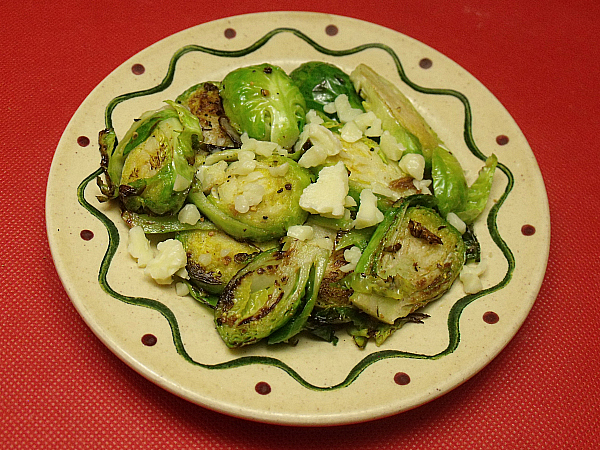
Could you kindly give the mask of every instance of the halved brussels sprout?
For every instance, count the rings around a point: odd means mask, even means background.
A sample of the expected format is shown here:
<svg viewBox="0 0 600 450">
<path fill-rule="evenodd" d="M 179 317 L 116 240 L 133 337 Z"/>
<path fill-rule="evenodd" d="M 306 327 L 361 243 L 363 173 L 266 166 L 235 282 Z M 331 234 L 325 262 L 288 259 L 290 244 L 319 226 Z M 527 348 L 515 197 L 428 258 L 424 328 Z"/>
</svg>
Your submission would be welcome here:
<svg viewBox="0 0 600 450">
<path fill-rule="evenodd" d="M 209 146 L 224 147 L 232 147 L 239 146 L 240 143 L 238 134 L 231 132 L 232 128 L 223 108 L 221 98 L 219 92 L 219 83 L 204 82 L 192 86 L 177 97 L 176 102 L 185 106 L 198 118 L 202 133 L 203 142 Z"/>
<path fill-rule="evenodd" d="M 395 201 L 402 197 L 414 194 L 418 191 L 413 182 L 413 178 L 402 170 L 397 163 L 388 160 L 381 151 L 379 145 L 371 139 L 364 137 L 357 141 L 350 143 L 342 140 L 343 151 L 334 156 L 328 156 L 325 165 L 332 165 L 342 160 L 349 172 L 349 184 L 351 192 L 359 193 L 364 189 L 370 189 L 374 192 Z"/>
<path fill-rule="evenodd" d="M 221 293 L 225 286 L 238 271 L 243 268 L 254 255 L 261 251 L 252 244 L 236 241 L 222 231 L 216 230 L 193 230 L 180 232 L 175 236 L 182 243 L 187 256 L 187 262 L 186 269 L 193 283 L 210 293 Z"/>
<path fill-rule="evenodd" d="M 372 68 L 360 63 L 350 75 L 355 88 L 364 99 L 365 109 L 373 111 L 382 121 L 383 129 L 389 131 L 406 149 L 405 153 L 414 153 L 423 154 L 426 161 L 430 163 L 432 150 L 442 144 L 437 135 L 418 112 L 408 98 L 393 84 L 378 74 Z"/>
<path fill-rule="evenodd" d="M 399 205 L 389 210 L 375 232 L 360 259 L 351 278 L 350 285 L 353 290 L 351 300 L 354 305 L 381 321 L 392 324 L 396 319 L 404 317 L 445 293 L 451 286 L 461 270 L 465 260 L 465 245 L 459 232 L 432 209 L 421 206 L 409 206 L 414 197 L 400 201 Z"/>
<path fill-rule="evenodd" d="M 195 153 L 194 144 L 203 136 L 197 120 L 186 108 L 168 100 L 168 105 L 161 109 L 145 113 L 136 121 L 116 147 L 110 148 L 116 141 L 113 132 L 109 130 L 101 138 L 101 150 L 106 177 L 107 185 L 101 186 L 102 192 L 110 198 L 119 197 L 125 209 L 135 212 L 163 215 L 176 213 L 183 205 L 195 174 Z"/>
<path fill-rule="evenodd" d="M 306 242 L 290 239 L 284 250 L 272 249 L 259 254 L 231 280 L 220 297 L 215 312 L 216 327 L 221 337 L 228 347 L 233 348 L 251 344 L 269 336 L 286 325 L 295 317 L 300 318 L 292 329 L 296 332 L 300 331 L 303 325 L 302 320 L 308 319 L 314 303 L 314 293 L 318 288 L 322 271 L 328 255 L 328 251 Z M 293 336 L 292 330 L 287 330 L 276 338 L 276 343 Z M 305 299 L 308 280 L 312 278 L 309 298 Z"/>
<path fill-rule="evenodd" d="M 296 83 L 305 99 L 307 110 L 313 109 L 324 113 L 323 107 L 329 103 L 333 102 L 338 96 L 343 94 L 347 95 L 350 104 L 353 108 L 363 110 L 362 101 L 360 97 L 356 92 L 349 76 L 339 68 L 332 64 L 316 61 L 312 61 L 303 64 L 290 73 L 290 78 Z M 333 114 L 327 116 L 333 117 Z"/>
<path fill-rule="evenodd" d="M 222 81 L 220 93 L 225 111 L 232 124 L 241 135 L 245 131 L 250 137 L 258 140 L 275 142 L 285 148 L 291 148 L 296 141 L 305 123 L 306 107 L 304 98 L 295 84 L 281 67 L 270 64 L 261 64 L 237 69 L 229 73 Z"/>
<path fill-rule="evenodd" d="M 231 236 L 240 239 L 250 239 L 258 241 L 265 241 L 279 238 L 285 235 L 289 226 L 303 223 L 309 214 L 301 209 L 298 202 L 303 190 L 311 183 L 311 177 L 309 172 L 287 157 L 274 156 L 252 160 L 252 171 L 239 171 L 233 165 L 241 161 L 235 161 L 229 165 L 221 179 L 205 195 L 202 188 L 194 188 L 188 197 L 207 218 Z M 284 174 L 272 175 L 272 170 L 287 164 L 287 168 Z"/>
</svg>

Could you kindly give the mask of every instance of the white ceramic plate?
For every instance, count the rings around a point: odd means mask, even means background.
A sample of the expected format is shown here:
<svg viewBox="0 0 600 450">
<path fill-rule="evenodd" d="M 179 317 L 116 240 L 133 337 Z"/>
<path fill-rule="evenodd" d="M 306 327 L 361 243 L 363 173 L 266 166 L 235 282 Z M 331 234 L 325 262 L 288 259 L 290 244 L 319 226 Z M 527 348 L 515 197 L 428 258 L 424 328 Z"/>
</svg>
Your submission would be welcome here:
<svg viewBox="0 0 600 450">
<path fill-rule="evenodd" d="M 49 176 L 46 205 L 48 235 L 57 271 L 72 302 L 92 330 L 111 350 L 136 371 L 171 392 L 207 408 L 256 421 L 301 425 L 328 425 L 359 422 L 398 413 L 430 401 L 467 380 L 494 358 L 516 333 L 533 305 L 543 279 L 549 250 L 549 213 L 545 188 L 535 158 L 517 125 L 495 97 L 464 69 L 431 48 L 397 32 L 376 25 L 345 17 L 301 12 L 275 12 L 233 17 L 200 25 L 157 42 L 117 68 L 88 97 L 73 116 L 58 145 Z M 337 346 L 304 338 L 297 347 L 257 345 L 235 351 L 227 349 L 214 330 L 212 313 L 189 297 L 177 297 L 173 287 L 161 287 L 146 279 L 126 250 L 126 231 L 116 205 L 98 202 L 96 178 L 100 157 L 95 143 L 98 132 L 105 127 L 105 108 L 118 95 L 160 87 L 160 92 L 138 96 L 115 103 L 109 114 L 119 137 L 143 111 L 160 108 L 164 99 L 173 99 L 186 88 L 200 81 L 219 80 L 235 67 L 268 61 L 289 71 L 308 60 L 330 61 L 348 72 L 363 62 L 400 86 L 467 170 L 476 173 L 483 163 L 475 154 L 496 154 L 501 162 L 494 181 L 491 203 L 475 227 L 488 268 L 482 278 L 485 290 L 477 296 L 465 296 L 460 281 L 441 299 L 424 308 L 431 317 L 422 324 L 408 324 L 378 348 L 372 342 L 361 352 L 347 336 L 341 335 Z M 465 142 L 465 132 L 473 141 Z"/>
</svg>

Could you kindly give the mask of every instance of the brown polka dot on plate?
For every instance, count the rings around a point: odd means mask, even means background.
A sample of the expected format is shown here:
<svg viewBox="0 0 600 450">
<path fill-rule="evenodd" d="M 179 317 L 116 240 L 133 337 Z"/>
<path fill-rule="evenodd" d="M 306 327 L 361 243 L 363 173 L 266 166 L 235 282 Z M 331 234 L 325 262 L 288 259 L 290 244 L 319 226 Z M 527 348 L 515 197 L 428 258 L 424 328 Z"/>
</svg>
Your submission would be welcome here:
<svg viewBox="0 0 600 450">
<path fill-rule="evenodd" d="M 144 73 L 145 71 L 145 67 L 141 64 L 134 64 L 131 69 L 133 74 L 138 75 L 140 75 Z"/>
<path fill-rule="evenodd" d="M 157 338 L 155 335 L 151 334 L 146 334 L 142 336 L 141 341 L 145 346 L 154 346 L 157 342 Z"/>
<path fill-rule="evenodd" d="M 258 394 L 262 395 L 266 395 L 270 393 L 271 392 L 271 388 L 269 384 L 265 382 L 259 382 L 255 385 L 255 389 Z"/>
<path fill-rule="evenodd" d="M 419 66 L 424 69 L 428 69 L 432 67 L 433 63 L 431 59 L 427 58 L 422 58 L 419 62 Z"/>
<path fill-rule="evenodd" d="M 94 238 L 94 233 L 90 230 L 85 229 L 80 232 L 80 236 L 83 240 L 88 241 Z"/>
<path fill-rule="evenodd" d="M 522 226 L 521 231 L 523 235 L 528 236 L 532 236 L 534 233 L 535 235 L 536 230 L 534 226 L 529 224 L 526 224 Z"/>
<path fill-rule="evenodd" d="M 334 36 L 338 34 L 338 28 L 336 25 L 330 24 L 332 25 L 328 25 L 325 29 L 326 34 L 329 36 Z"/>
<path fill-rule="evenodd" d="M 399 372 L 394 375 L 394 382 L 399 385 L 406 385 L 410 383 L 410 376 L 407 374 L 403 372 Z"/>
<path fill-rule="evenodd" d="M 90 143 L 90 139 L 86 136 L 80 136 L 77 138 L 77 142 L 79 146 L 84 147 L 88 146 Z"/>
<path fill-rule="evenodd" d="M 498 323 L 499 319 L 499 318 L 498 314 L 492 311 L 488 311 L 484 313 L 483 318 L 484 322 L 488 323 L 489 324 L 493 324 Z"/>
<path fill-rule="evenodd" d="M 231 28 L 227 28 L 224 32 L 224 36 L 228 39 L 231 39 L 235 38 L 237 33 L 236 33 L 235 29 Z"/>
<path fill-rule="evenodd" d="M 497 144 L 502 146 L 508 144 L 509 140 L 509 138 L 505 135 L 500 135 L 496 137 L 496 140 Z"/>
</svg>

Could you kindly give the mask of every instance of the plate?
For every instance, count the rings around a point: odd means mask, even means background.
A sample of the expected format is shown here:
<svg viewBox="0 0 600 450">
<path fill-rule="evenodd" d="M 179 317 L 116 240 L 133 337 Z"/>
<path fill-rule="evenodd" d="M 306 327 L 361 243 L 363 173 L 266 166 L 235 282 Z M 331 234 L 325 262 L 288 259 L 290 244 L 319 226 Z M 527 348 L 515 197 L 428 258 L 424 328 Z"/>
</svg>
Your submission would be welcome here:
<svg viewBox="0 0 600 450">
<path fill-rule="evenodd" d="M 537 162 L 524 136 L 507 111 L 485 87 L 453 61 L 429 47 L 395 31 L 347 17 L 303 12 L 270 12 L 228 18 L 196 26 L 154 44 L 121 65 L 95 88 L 74 114 L 57 147 L 49 175 L 46 200 L 48 237 L 58 275 L 78 312 L 103 343 L 132 368 L 164 389 L 206 408 L 250 420 L 291 425 L 331 425 L 361 422 L 400 413 L 432 400 L 466 381 L 493 359 L 515 335 L 533 305 L 544 276 L 549 250 L 550 223 L 547 196 Z M 126 229 L 114 204 L 98 202 L 96 181 L 100 159 L 95 136 L 111 121 L 119 137 L 142 112 L 158 108 L 196 82 L 222 79 L 232 68 L 268 61 L 289 71 L 308 60 L 330 61 L 348 72 L 360 63 L 366 63 L 401 88 L 471 175 L 476 174 L 485 156 L 495 152 L 499 160 L 489 205 L 474 227 L 488 268 L 482 277 L 485 290 L 475 295 L 465 295 L 458 281 L 444 297 L 428 305 L 424 311 L 431 316 L 422 324 L 408 324 L 378 348 L 371 342 L 364 351 L 357 348 L 348 336 L 341 335 L 337 346 L 305 338 L 296 347 L 257 345 L 237 350 L 227 350 L 215 331 L 211 312 L 188 297 L 177 297 L 173 287 L 158 286 L 147 279 L 126 251 Z"/>
</svg>

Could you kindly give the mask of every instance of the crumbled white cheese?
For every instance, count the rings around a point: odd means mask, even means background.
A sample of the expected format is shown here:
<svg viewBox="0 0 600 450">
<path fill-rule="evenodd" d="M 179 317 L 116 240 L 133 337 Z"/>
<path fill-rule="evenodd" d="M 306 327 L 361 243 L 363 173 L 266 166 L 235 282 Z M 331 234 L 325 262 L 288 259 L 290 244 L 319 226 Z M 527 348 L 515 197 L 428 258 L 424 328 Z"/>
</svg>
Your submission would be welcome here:
<svg viewBox="0 0 600 450">
<path fill-rule="evenodd" d="M 274 167 L 268 167 L 269 172 L 272 177 L 282 177 L 286 175 L 289 169 L 289 164 L 290 163 L 286 162 L 285 163 Z"/>
<path fill-rule="evenodd" d="M 206 253 L 205 253 L 197 256 L 197 260 L 200 265 L 205 267 L 209 266 L 212 262 L 212 257 L 210 254 Z"/>
<path fill-rule="evenodd" d="M 344 218 L 346 197 L 349 189 L 348 180 L 348 173 L 345 166 L 342 162 L 338 162 L 336 165 L 323 168 L 320 172 L 317 181 L 304 189 L 299 201 L 300 207 L 308 212 L 334 218 Z"/>
<path fill-rule="evenodd" d="M 287 231 L 287 235 L 299 240 L 304 241 L 312 239 L 314 236 L 314 231 L 311 226 L 299 225 L 295 225 L 289 227 Z"/>
<path fill-rule="evenodd" d="M 449 223 L 453 226 L 462 234 L 464 234 L 466 230 L 466 225 L 455 213 L 451 212 L 447 214 L 446 219 Z"/>
<path fill-rule="evenodd" d="M 256 169 L 257 163 L 255 160 L 249 159 L 244 159 L 242 160 L 235 161 L 228 165 L 227 172 L 226 170 L 227 175 L 248 175 Z"/>
<path fill-rule="evenodd" d="M 363 113 L 362 110 L 353 108 L 350 103 L 346 94 L 342 94 L 337 96 L 334 101 L 336 112 L 341 123 L 350 122 L 358 116 Z"/>
<path fill-rule="evenodd" d="M 177 282 L 175 286 L 177 295 L 183 297 L 187 296 L 189 294 L 189 290 L 188 286 L 185 283 L 181 282 Z"/>
<path fill-rule="evenodd" d="M 258 180 L 264 178 L 264 174 L 262 172 L 258 171 L 253 171 L 246 176 L 245 181 L 248 182 L 253 182 Z"/>
<path fill-rule="evenodd" d="M 403 145 L 399 144 L 396 140 L 395 137 L 390 134 L 388 130 L 382 133 L 380 140 L 380 148 L 381 150 L 387 158 L 393 161 L 399 161 L 402 157 L 403 153 L 405 149 Z"/>
<path fill-rule="evenodd" d="M 323 107 L 323 111 L 328 114 L 332 114 L 336 113 L 337 110 L 334 102 L 332 102 L 325 104 Z"/>
<path fill-rule="evenodd" d="M 479 264 L 473 265 L 472 264 L 463 266 L 463 267 L 459 276 L 462 283 L 465 293 L 469 294 L 473 294 L 479 292 L 483 289 L 483 285 L 481 281 L 480 277 L 484 272 L 487 266 L 483 260 Z"/>
<path fill-rule="evenodd" d="M 317 166 L 324 163 L 327 156 L 337 155 L 342 150 L 342 146 L 338 137 L 325 127 L 316 123 L 308 123 L 304 128 L 299 139 L 294 148 L 296 152 L 301 152 L 305 143 L 310 140 L 312 146 L 306 150 L 298 162 L 300 166 L 307 168 Z"/>
<path fill-rule="evenodd" d="M 139 267 L 144 268 L 154 257 L 154 253 L 151 247 L 150 242 L 146 237 L 142 227 L 140 226 L 135 226 L 128 231 L 128 251 L 132 257 L 136 259 Z"/>
<path fill-rule="evenodd" d="M 310 109 L 306 115 L 306 123 L 309 123 L 322 124 L 324 121 L 317 113 L 314 109 Z"/>
<path fill-rule="evenodd" d="M 343 140 L 350 143 L 355 142 L 362 138 L 363 132 L 357 125 L 354 121 L 350 121 L 345 124 L 340 131 L 340 135 Z"/>
<path fill-rule="evenodd" d="M 188 279 L 190 278 L 188 273 L 186 267 L 184 267 L 180 269 L 174 274 L 177 276 L 184 279 Z"/>
<path fill-rule="evenodd" d="M 241 140 L 242 144 L 241 149 L 243 151 L 249 151 L 259 155 L 267 157 L 272 155 L 275 152 L 279 152 L 281 148 L 277 143 L 266 141 L 260 141 L 253 138 L 250 138 L 245 131 L 241 136 Z"/>
<path fill-rule="evenodd" d="M 227 169 L 228 165 L 226 161 L 221 160 L 211 165 L 203 165 L 199 167 L 196 173 L 196 177 L 201 184 L 204 192 L 208 193 L 214 186 L 222 184 L 226 180 L 226 176 L 225 170 Z"/>
<path fill-rule="evenodd" d="M 362 189 L 360 196 L 360 203 L 354 224 L 354 228 L 361 229 L 376 225 L 382 221 L 384 217 L 383 213 L 377 208 L 377 198 L 370 189 Z"/>
<path fill-rule="evenodd" d="M 344 251 L 344 258 L 348 263 L 340 268 L 341 271 L 346 273 L 350 272 L 354 270 L 360 258 L 362 253 L 359 247 L 353 245 L 352 247 Z"/>
<path fill-rule="evenodd" d="M 235 202 L 235 210 L 241 213 L 245 213 L 249 211 L 251 206 L 255 206 L 262 202 L 263 197 L 266 191 L 263 185 L 259 183 L 248 183 L 244 186 L 243 193 L 235 197 L 234 204 Z"/>
<path fill-rule="evenodd" d="M 410 153 L 403 156 L 399 162 L 400 168 L 406 173 L 418 180 L 422 180 L 423 178 L 425 166 L 425 160 L 423 156 L 419 154 Z"/>
<path fill-rule="evenodd" d="M 181 242 L 175 239 L 168 239 L 157 244 L 157 254 L 146 266 L 145 273 L 151 277 L 159 284 L 170 284 L 172 280 L 171 276 L 177 272 L 181 268 L 186 266 L 187 260 L 186 253 Z"/>
<path fill-rule="evenodd" d="M 354 198 L 350 196 L 347 196 L 345 202 L 345 207 L 352 207 L 357 206 L 357 204 Z"/>
<path fill-rule="evenodd" d="M 194 225 L 200 220 L 201 216 L 199 211 L 197 207 L 193 204 L 187 204 L 178 212 L 178 221 L 185 224 Z"/>
<path fill-rule="evenodd" d="M 230 254 L 231 250 L 227 248 L 223 248 L 222 250 L 221 248 L 220 254 L 221 258 L 225 257 Z"/>
</svg>

